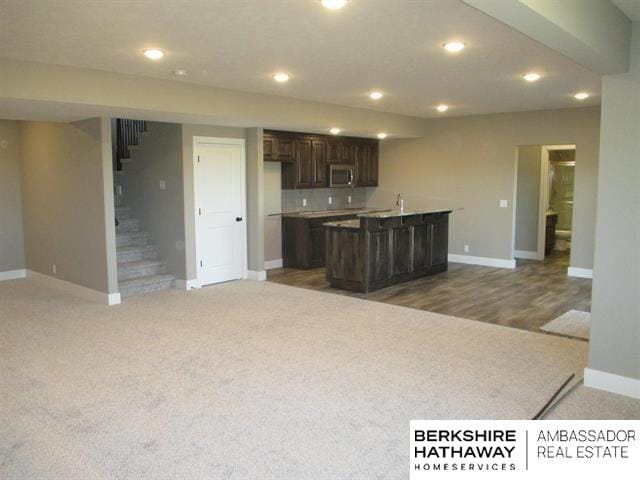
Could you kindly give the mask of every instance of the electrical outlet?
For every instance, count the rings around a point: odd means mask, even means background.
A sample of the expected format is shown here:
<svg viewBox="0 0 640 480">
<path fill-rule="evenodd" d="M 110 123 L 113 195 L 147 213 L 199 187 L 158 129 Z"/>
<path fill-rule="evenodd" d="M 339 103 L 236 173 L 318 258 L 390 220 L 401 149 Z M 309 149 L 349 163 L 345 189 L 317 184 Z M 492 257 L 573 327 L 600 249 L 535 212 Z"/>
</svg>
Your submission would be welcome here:
<svg viewBox="0 0 640 480">
<path fill-rule="evenodd" d="M 330 206 L 333 202 L 333 200 L 331 196 L 329 196 L 328 199 L 328 203 Z"/>
<path fill-rule="evenodd" d="M 499 206 L 502 208 L 507 208 L 508 206 L 508 200 L 500 200 Z"/>
<path fill-rule="evenodd" d="M 468 253 L 470 252 L 470 248 L 469 245 L 464 245 L 464 253 Z"/>
<path fill-rule="evenodd" d="M 160 190 L 166 190 L 166 182 L 164 180 L 160 180 L 159 182 L 159 186 Z"/>
<path fill-rule="evenodd" d="M 308 199 L 304 198 L 302 200 L 302 206 L 305 207 L 307 206 L 307 200 Z"/>
<path fill-rule="evenodd" d="M 52 267 L 52 271 L 54 275 L 57 274 L 57 268 L 55 264 L 53 264 Z"/>
<path fill-rule="evenodd" d="M 352 198 L 349 194 L 349 196 L 347 196 L 347 203 L 350 204 L 352 203 Z"/>
<path fill-rule="evenodd" d="M 122 185 L 116 185 L 116 195 L 121 196 L 122 194 Z"/>
</svg>

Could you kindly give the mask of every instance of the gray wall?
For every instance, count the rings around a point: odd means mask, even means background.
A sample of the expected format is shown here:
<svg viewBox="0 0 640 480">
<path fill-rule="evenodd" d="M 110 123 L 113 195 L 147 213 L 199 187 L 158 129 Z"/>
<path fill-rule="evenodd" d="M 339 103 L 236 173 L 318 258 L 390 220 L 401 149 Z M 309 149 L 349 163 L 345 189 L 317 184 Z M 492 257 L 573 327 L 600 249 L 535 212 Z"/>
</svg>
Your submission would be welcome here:
<svg viewBox="0 0 640 480">
<path fill-rule="evenodd" d="M 511 260 L 514 222 L 513 207 L 517 145 L 577 144 L 574 216 L 571 263 L 575 267 L 591 268 L 593 257 L 600 112 L 599 108 L 576 108 L 572 109 L 463 117 L 428 121 L 424 138 L 408 140 L 386 140 L 380 143 L 380 181 L 379 194 L 389 197 L 395 192 L 404 192 L 410 201 L 464 207 L 464 211 L 454 213 L 451 218 L 450 252 L 463 255 L 463 245 L 470 244 L 470 255 Z M 499 199 L 509 200 L 509 208 L 499 208 Z M 407 203 L 407 209 L 414 208 L 411 203 Z"/>
<path fill-rule="evenodd" d="M 533 252 L 537 251 L 540 190 L 541 158 L 542 152 L 541 146 L 523 146 L 518 148 L 517 181 L 516 224 L 515 237 L 515 250 Z"/>
<path fill-rule="evenodd" d="M 264 205 L 263 132 L 262 128 L 247 129 L 246 161 L 247 207 L 248 264 L 248 270 L 260 272 L 264 270 L 265 250 L 264 222 L 265 214 Z"/>
<path fill-rule="evenodd" d="M 264 249 L 265 261 L 276 260 L 282 259 L 281 230 L 281 218 L 278 214 L 282 211 L 281 184 L 281 164 L 278 162 L 264 162 L 264 208 L 265 212 L 264 231 Z"/>
<path fill-rule="evenodd" d="M 640 185 L 640 23 L 636 22 L 633 26 L 632 72 L 625 75 L 603 77 L 602 122 L 597 212 L 598 217 L 592 299 L 592 313 L 589 367 L 594 369 L 640 380 Z"/>
<path fill-rule="evenodd" d="M 117 293 L 117 280 L 114 276 L 115 270 L 115 235 L 113 223 L 113 202 L 111 177 L 110 128 L 109 119 L 91 119 L 72 124 L 36 122 L 25 122 L 20 125 L 20 147 L 22 166 L 22 191 L 26 264 L 28 269 L 106 293 Z M 55 263 L 58 274 L 53 274 L 52 267 Z"/>
<path fill-rule="evenodd" d="M 124 175 L 116 176 L 115 183 L 123 186 L 123 204 L 131 207 L 132 217 L 140 219 L 141 229 L 149 232 L 151 242 L 157 246 L 161 258 L 167 262 L 168 271 L 180 279 L 186 279 L 184 215 L 184 201 L 182 155 L 182 128 L 179 124 L 147 122 L 148 133 L 140 137 L 139 149 L 131 151 L 131 163 L 124 164 Z M 160 180 L 165 182 L 165 190 L 160 189 Z"/>
<path fill-rule="evenodd" d="M 25 269 L 25 261 L 23 241 L 23 226 L 20 179 L 19 136 L 18 122 L 12 121 L 0 120 L 0 273 L 13 270 Z"/>
<path fill-rule="evenodd" d="M 194 168 L 193 170 L 193 137 L 197 136 L 231 138 L 245 138 L 247 132 L 242 128 L 222 127 L 206 125 L 183 124 L 182 127 L 182 168 L 184 183 L 184 190 L 183 194 L 184 210 L 185 254 L 186 259 L 185 280 L 192 280 L 196 278 L 195 230 Z"/>
</svg>

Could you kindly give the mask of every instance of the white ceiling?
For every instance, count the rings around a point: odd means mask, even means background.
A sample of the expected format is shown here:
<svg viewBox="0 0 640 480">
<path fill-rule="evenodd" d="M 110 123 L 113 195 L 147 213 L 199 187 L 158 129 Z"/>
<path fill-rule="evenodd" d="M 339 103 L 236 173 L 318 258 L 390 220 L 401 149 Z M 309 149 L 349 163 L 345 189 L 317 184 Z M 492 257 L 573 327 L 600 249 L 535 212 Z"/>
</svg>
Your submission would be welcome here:
<svg viewBox="0 0 640 480">
<path fill-rule="evenodd" d="M 599 104 L 600 77 L 562 56 L 457 0 L 353 0 L 340 12 L 327 11 L 317 0 L 146 0 L 131 1 L 77 0 L 5 0 L 0 1 L 0 57 L 76 66 L 319 101 L 422 117 L 440 116 L 433 107 L 441 102 L 452 105 L 447 116 L 583 106 Z M 450 39 L 464 40 L 469 46 L 459 55 L 448 55 L 440 45 Z M 139 53 L 145 47 L 160 47 L 168 53 L 160 62 L 149 61 Z M 530 69 L 543 73 L 545 78 L 534 84 L 525 83 L 519 76 Z M 285 70 L 294 76 L 287 84 L 275 84 L 270 75 L 277 70 Z M 576 102 L 570 94 L 584 89 L 594 95 L 584 102 Z M 366 94 L 375 88 L 385 92 L 385 98 L 375 103 Z M 173 69 L 185 68 L 190 74 L 182 79 L 172 76 Z"/>
<path fill-rule="evenodd" d="M 614 4 L 618 6 L 628 18 L 634 22 L 640 21 L 640 0 L 612 0 Z"/>
</svg>

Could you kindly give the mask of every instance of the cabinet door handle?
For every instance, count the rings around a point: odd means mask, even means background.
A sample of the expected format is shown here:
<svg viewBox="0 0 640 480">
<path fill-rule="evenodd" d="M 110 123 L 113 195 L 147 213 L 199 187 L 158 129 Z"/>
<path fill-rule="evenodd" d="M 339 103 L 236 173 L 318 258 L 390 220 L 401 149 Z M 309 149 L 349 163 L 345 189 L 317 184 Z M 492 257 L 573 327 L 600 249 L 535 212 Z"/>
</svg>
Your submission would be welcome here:
<svg viewBox="0 0 640 480">
<path fill-rule="evenodd" d="M 241 217 L 236 217 L 235 220 L 236 222 L 240 222 L 244 219 Z"/>
</svg>

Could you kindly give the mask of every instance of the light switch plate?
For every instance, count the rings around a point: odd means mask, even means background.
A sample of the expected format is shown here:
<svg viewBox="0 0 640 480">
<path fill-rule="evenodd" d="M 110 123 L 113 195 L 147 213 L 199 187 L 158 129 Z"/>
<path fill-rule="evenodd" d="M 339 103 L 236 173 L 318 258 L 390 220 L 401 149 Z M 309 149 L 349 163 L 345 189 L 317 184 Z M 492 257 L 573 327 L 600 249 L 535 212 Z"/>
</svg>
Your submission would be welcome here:
<svg viewBox="0 0 640 480">
<path fill-rule="evenodd" d="M 501 208 L 507 208 L 508 206 L 508 200 L 500 200 L 500 204 L 499 204 Z"/>
<path fill-rule="evenodd" d="M 160 190 L 166 190 L 166 182 L 164 180 L 160 180 L 159 182 L 159 186 Z"/>
</svg>

